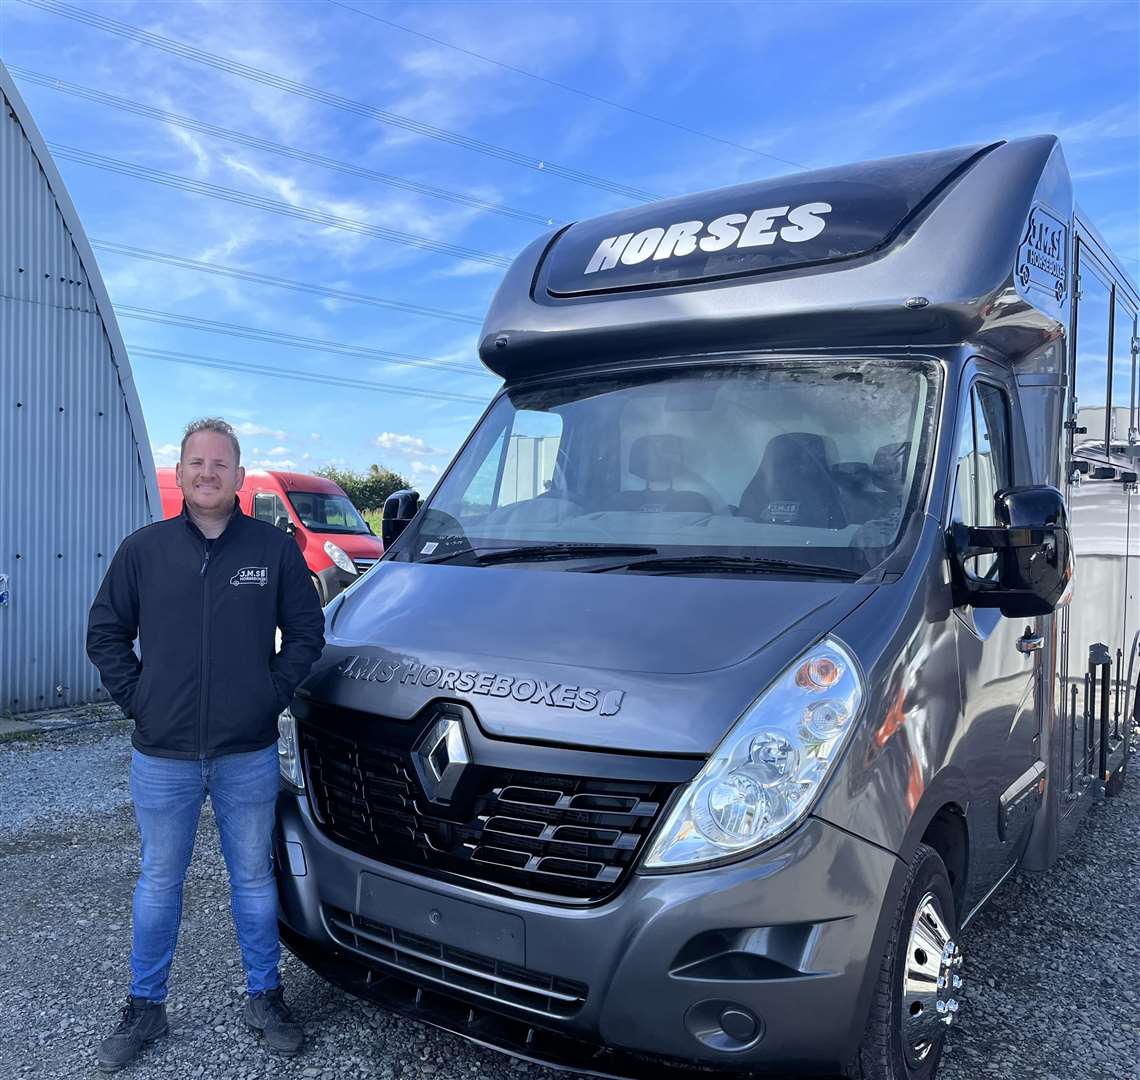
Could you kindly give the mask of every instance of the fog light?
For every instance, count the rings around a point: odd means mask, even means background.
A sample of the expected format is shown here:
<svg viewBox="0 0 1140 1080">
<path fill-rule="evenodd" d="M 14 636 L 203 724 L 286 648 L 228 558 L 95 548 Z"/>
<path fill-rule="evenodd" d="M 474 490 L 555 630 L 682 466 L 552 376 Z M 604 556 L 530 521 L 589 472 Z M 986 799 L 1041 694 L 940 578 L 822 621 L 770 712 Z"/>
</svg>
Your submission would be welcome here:
<svg viewBox="0 0 1140 1080">
<path fill-rule="evenodd" d="M 717 1052 L 726 1053 L 738 1052 L 750 1049 L 763 1037 L 765 1028 L 762 1019 L 746 1007 L 738 1003 L 722 1000 L 704 1000 L 690 1007 L 684 1018 L 686 1030 L 703 1045 Z"/>
</svg>

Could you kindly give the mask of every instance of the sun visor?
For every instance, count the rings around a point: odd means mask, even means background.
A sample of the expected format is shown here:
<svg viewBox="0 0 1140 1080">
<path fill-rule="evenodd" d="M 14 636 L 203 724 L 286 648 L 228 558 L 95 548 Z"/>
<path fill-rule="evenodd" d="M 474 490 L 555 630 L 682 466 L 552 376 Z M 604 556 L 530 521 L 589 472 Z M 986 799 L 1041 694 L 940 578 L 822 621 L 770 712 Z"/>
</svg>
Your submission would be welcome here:
<svg viewBox="0 0 1140 1080">
<path fill-rule="evenodd" d="M 882 160 L 770 179 L 657 203 L 573 224 L 554 242 L 539 276 L 538 288 L 555 298 L 700 283 L 774 270 L 787 270 L 868 254 L 890 243 L 912 217 L 989 147 L 974 146 Z"/>
</svg>

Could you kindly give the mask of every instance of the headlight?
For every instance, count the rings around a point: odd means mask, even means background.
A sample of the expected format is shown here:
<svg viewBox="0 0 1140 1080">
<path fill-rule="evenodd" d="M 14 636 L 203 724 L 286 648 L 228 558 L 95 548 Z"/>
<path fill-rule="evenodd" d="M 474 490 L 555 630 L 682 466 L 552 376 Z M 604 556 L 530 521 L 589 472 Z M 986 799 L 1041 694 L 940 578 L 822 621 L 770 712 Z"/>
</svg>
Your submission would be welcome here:
<svg viewBox="0 0 1140 1080">
<path fill-rule="evenodd" d="M 798 659 L 754 703 L 732 729 L 677 802 L 645 858 L 646 869 L 679 869 L 742 854 L 778 839 L 797 825 L 806 815 L 839 756 L 855 723 L 863 698 L 862 679 L 850 654 L 834 638 L 828 638 Z"/>
<path fill-rule="evenodd" d="M 349 556 L 337 545 L 331 541 L 326 541 L 323 546 L 325 552 L 335 565 L 347 572 L 355 575 L 357 573 L 355 565 Z"/>
<path fill-rule="evenodd" d="M 300 758 L 296 721 L 289 709 L 285 709 L 278 717 L 278 741 L 277 745 L 279 766 L 282 778 L 296 789 L 304 789 L 304 778 Z"/>
</svg>

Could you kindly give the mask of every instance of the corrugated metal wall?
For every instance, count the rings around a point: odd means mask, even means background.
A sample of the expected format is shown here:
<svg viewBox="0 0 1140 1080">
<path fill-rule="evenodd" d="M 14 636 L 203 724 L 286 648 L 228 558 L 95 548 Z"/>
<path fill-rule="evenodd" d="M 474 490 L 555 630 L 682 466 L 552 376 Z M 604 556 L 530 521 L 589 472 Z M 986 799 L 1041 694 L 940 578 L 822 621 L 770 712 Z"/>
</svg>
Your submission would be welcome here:
<svg viewBox="0 0 1140 1080">
<path fill-rule="evenodd" d="M 154 480 L 149 447 L 119 337 L 101 282 L 88 280 L 98 272 L 72 208 L 39 137 L 3 69 L 0 127 L 0 575 L 8 575 L 9 600 L 0 610 L 0 712 L 19 713 L 107 698 L 87 657 L 84 640 L 87 610 L 110 559 L 122 537 L 151 520 Z"/>
</svg>

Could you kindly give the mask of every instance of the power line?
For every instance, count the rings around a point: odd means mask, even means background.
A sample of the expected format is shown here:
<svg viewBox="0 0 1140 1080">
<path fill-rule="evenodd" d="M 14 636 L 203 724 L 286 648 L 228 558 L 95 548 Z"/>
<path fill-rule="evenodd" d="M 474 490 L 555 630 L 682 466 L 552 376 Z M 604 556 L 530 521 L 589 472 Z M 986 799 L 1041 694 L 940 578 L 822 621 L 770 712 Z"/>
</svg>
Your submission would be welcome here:
<svg viewBox="0 0 1140 1080">
<path fill-rule="evenodd" d="M 487 212 L 544 226 L 552 226 L 556 223 L 548 216 L 516 208 L 500 205 L 466 194 L 436 187 L 390 174 L 383 173 L 307 151 L 299 147 L 278 143 L 245 133 L 221 127 L 87 87 L 57 79 L 45 74 L 10 65 L 8 70 L 21 81 L 34 83 L 64 93 L 133 114 L 328 169 Z"/>
<path fill-rule="evenodd" d="M 494 377 L 488 370 L 465 364 L 420 357 L 339 342 L 311 338 L 248 326 L 204 319 L 198 317 L 126 305 L 114 305 L 118 317 L 148 322 L 171 325 L 239 338 L 262 341 L 315 352 L 336 354 L 419 368 L 444 370 L 455 374 L 479 377 Z"/>
<path fill-rule="evenodd" d="M 226 266 L 104 240 L 94 239 L 89 241 L 94 248 L 133 258 L 161 263 L 178 267 L 311 294 L 351 303 L 363 304 L 433 318 L 480 326 L 483 320 L 479 317 L 416 305 L 400 301 L 283 278 L 238 268 Z"/>
<path fill-rule="evenodd" d="M 449 392 L 410 388 L 398 385 L 317 373 L 293 371 L 236 361 L 226 361 L 215 358 L 151 348 L 131 346 L 128 342 L 128 352 L 131 357 L 145 357 L 182 364 L 235 372 L 261 375 L 298 381 L 330 385 L 351 389 L 362 389 L 449 401 L 485 405 L 490 398 Z"/>
<path fill-rule="evenodd" d="M 662 197 L 652 193 L 429 124 L 254 67 L 83 9 L 53 0 L 21 0 L 25 4 L 207 66 L 394 127 L 486 155 L 501 160 L 615 194 L 638 202 L 655 200 Z"/>
<path fill-rule="evenodd" d="M 374 237 L 391 242 L 464 260 L 475 261 L 504 269 L 510 266 L 510 259 L 491 253 L 467 248 L 332 214 L 321 210 L 297 206 L 250 193 L 223 187 L 177 174 L 169 173 L 57 143 L 47 142 L 55 157 L 114 172 L 196 194 L 260 209 L 326 226 Z"/>
<path fill-rule="evenodd" d="M 333 5 L 470 57 L 581 97 L 690 134 L 806 171 L 808 166 L 754 148 L 639 109 L 504 62 L 433 36 L 338 0 L 327 0 Z"/>
</svg>

